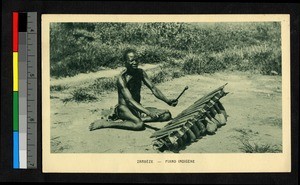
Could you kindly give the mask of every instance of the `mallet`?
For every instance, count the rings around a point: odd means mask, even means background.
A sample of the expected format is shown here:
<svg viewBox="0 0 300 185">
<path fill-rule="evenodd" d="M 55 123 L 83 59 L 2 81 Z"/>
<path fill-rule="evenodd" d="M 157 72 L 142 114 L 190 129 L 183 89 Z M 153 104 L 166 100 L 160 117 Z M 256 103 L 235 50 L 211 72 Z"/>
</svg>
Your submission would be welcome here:
<svg viewBox="0 0 300 185">
<path fill-rule="evenodd" d="M 178 100 L 188 88 L 188 86 L 186 86 L 179 96 L 175 99 Z M 159 117 L 166 113 L 167 112 L 163 112 L 157 115 Z"/>
<path fill-rule="evenodd" d="M 175 99 L 178 100 L 188 88 L 188 86 L 186 86 L 179 96 Z"/>
</svg>

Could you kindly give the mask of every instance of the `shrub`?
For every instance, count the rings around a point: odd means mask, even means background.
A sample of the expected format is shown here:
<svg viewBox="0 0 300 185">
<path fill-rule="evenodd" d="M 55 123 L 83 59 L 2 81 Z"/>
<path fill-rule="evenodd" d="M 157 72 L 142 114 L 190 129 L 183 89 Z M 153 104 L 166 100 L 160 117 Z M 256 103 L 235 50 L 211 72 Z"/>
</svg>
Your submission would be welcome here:
<svg viewBox="0 0 300 185">
<path fill-rule="evenodd" d="M 51 85 L 50 87 L 50 91 L 61 91 L 65 90 L 69 88 L 68 86 L 60 85 Z"/>
<path fill-rule="evenodd" d="M 92 85 L 90 85 L 88 89 L 89 89 L 95 93 L 96 94 L 100 94 L 104 92 L 111 91 L 115 91 L 117 88 L 116 82 L 117 78 L 115 77 L 111 78 L 99 78 L 96 80 L 95 81 Z"/>
<path fill-rule="evenodd" d="M 184 60 L 183 66 L 183 70 L 188 74 L 201 74 L 205 72 L 205 68 L 206 68 L 208 64 L 208 60 L 205 54 L 195 55 L 193 54 L 189 54 L 191 55 L 187 55 L 183 60 Z"/>
<path fill-rule="evenodd" d="M 226 69 L 234 70 L 247 71 L 257 71 L 262 74 L 271 74 L 271 71 L 275 71 L 279 74 L 281 74 L 281 52 L 279 48 L 273 47 L 267 47 L 265 42 L 265 44 L 240 48 L 227 49 L 221 52 L 203 53 L 198 55 L 192 54 L 187 55 L 183 60 L 183 69 L 186 73 L 191 74 L 213 73 L 214 72 Z"/>
<path fill-rule="evenodd" d="M 278 153 L 283 151 L 276 146 L 272 146 L 268 144 L 261 144 L 255 143 L 251 144 L 248 140 L 241 140 L 242 146 L 243 147 L 240 147 L 241 150 L 246 153 Z"/>
<path fill-rule="evenodd" d="M 159 72 L 154 74 L 154 75 L 150 77 L 150 80 L 155 84 L 161 83 L 167 81 L 169 76 L 166 69 L 160 71 Z"/>
<path fill-rule="evenodd" d="M 86 73 L 100 70 L 103 67 L 115 68 L 122 65 L 121 58 L 122 52 L 128 47 L 135 48 L 138 52 L 140 61 L 144 63 L 160 63 L 169 62 L 173 60 L 183 60 L 183 70 L 189 73 L 195 74 L 210 73 L 220 70 L 226 69 L 239 70 L 256 70 L 264 74 L 269 74 L 272 70 L 281 74 L 281 42 L 280 23 L 276 22 L 260 23 L 250 22 L 252 23 L 51 23 L 50 28 L 50 46 L 51 76 L 56 77 L 60 77 L 73 76 L 79 73 Z"/>
<path fill-rule="evenodd" d="M 89 102 L 97 100 L 97 97 L 86 92 L 87 90 L 82 88 L 78 88 L 80 89 L 77 89 L 71 92 L 72 97 L 71 98 L 67 98 L 63 99 L 63 102 L 66 103 L 70 101 L 74 101 L 78 103 L 79 102 Z"/>
</svg>

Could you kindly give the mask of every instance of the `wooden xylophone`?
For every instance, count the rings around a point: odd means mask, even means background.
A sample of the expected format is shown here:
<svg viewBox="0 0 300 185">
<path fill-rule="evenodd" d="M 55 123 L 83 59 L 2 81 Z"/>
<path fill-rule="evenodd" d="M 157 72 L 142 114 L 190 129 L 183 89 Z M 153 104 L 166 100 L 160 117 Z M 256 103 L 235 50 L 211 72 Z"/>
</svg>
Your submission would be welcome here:
<svg viewBox="0 0 300 185">
<path fill-rule="evenodd" d="M 153 147 L 157 150 L 161 151 L 168 150 L 175 152 L 185 148 L 185 146 L 191 143 L 196 141 L 200 138 L 206 134 L 215 134 L 218 128 L 226 124 L 228 116 L 225 109 L 220 101 L 221 98 L 228 94 L 228 93 L 224 91 L 224 87 L 228 84 L 226 84 L 218 88 L 204 96 L 195 102 L 189 107 L 180 113 L 179 115 L 169 122 L 168 122 L 166 126 L 152 134 L 150 138 L 155 138 L 153 142 Z"/>
</svg>

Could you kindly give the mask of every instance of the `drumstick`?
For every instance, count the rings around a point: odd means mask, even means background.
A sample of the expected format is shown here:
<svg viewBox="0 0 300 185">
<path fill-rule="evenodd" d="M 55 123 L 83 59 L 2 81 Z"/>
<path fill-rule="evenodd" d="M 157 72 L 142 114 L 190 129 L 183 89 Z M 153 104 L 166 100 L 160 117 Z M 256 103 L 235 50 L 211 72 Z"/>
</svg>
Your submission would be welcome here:
<svg viewBox="0 0 300 185">
<path fill-rule="evenodd" d="M 179 96 L 175 99 L 178 100 L 188 88 L 188 86 L 186 86 Z"/>
</svg>

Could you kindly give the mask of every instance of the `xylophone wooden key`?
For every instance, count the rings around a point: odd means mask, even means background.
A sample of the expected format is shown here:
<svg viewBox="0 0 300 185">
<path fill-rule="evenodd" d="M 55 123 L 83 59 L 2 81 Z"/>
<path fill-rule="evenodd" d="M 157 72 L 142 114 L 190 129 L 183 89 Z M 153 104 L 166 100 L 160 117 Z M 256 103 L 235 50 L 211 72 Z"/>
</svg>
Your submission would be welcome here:
<svg viewBox="0 0 300 185">
<path fill-rule="evenodd" d="M 226 124 L 228 116 L 223 105 L 221 104 L 220 99 L 228 94 L 223 89 L 226 84 L 224 85 L 196 101 L 196 102 L 183 111 L 176 117 L 172 120 L 164 127 L 160 130 L 156 131 L 151 137 L 155 137 L 153 146 L 160 151 L 166 150 L 170 150 L 176 152 L 184 148 L 188 144 L 196 141 L 200 138 L 206 134 L 215 134 L 218 128 Z"/>
</svg>

